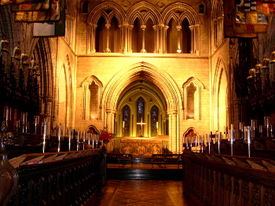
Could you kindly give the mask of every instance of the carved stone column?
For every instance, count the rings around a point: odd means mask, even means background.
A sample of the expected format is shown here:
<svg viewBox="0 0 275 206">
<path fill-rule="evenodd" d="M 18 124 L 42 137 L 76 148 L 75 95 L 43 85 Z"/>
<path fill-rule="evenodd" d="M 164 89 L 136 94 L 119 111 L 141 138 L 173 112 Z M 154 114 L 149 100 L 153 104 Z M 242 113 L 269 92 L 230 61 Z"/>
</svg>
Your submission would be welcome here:
<svg viewBox="0 0 275 206">
<path fill-rule="evenodd" d="M 182 33 L 181 32 L 182 28 L 179 24 L 177 27 L 176 25 L 177 33 L 178 33 L 177 38 L 178 36 L 177 43 L 177 53 L 182 53 L 181 44 L 181 38 L 182 34 L 181 36 Z"/>
<path fill-rule="evenodd" d="M 97 24 L 90 24 L 90 26 L 88 28 L 89 35 L 88 36 L 87 47 L 88 53 L 94 53 L 96 52 L 95 47 L 95 34 L 97 26 Z"/>
<path fill-rule="evenodd" d="M 158 53 L 159 49 L 159 41 L 160 43 L 159 39 L 160 33 L 159 26 L 158 25 L 154 25 L 153 27 L 154 31 L 154 53 Z"/>
<path fill-rule="evenodd" d="M 132 31 L 134 27 L 133 25 L 128 25 L 128 30 L 127 35 L 128 33 L 127 38 L 127 48 L 129 53 L 132 53 Z"/>
<path fill-rule="evenodd" d="M 111 24 L 107 24 L 109 23 L 105 24 L 106 30 L 106 37 L 107 35 L 106 40 L 106 47 L 105 51 L 106 53 L 110 53 L 111 51 L 109 47 L 109 43 L 110 39 L 109 36 Z"/>
<path fill-rule="evenodd" d="M 162 34 L 163 33 L 162 37 L 162 41 L 163 51 L 161 52 L 166 53 L 167 53 L 167 42 L 166 44 L 167 40 L 167 33 L 169 26 L 165 25 L 164 25 L 162 29 L 163 30 Z"/>
<path fill-rule="evenodd" d="M 195 26 L 194 25 L 190 25 L 189 28 L 191 32 L 191 40 L 190 38 L 191 44 L 191 49 L 190 53 L 194 53 L 194 47 L 196 39 L 195 38 L 194 30 Z"/>
<path fill-rule="evenodd" d="M 145 44 L 145 33 L 146 25 L 141 25 L 142 35 L 142 48 L 140 52 L 142 53 L 146 53 Z"/>
</svg>

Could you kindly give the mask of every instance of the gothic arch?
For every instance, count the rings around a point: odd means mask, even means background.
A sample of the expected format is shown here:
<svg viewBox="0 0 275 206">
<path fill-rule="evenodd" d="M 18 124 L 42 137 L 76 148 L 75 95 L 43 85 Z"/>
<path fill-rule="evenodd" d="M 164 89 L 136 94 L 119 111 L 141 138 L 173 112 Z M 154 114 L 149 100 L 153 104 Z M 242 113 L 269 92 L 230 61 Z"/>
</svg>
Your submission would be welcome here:
<svg viewBox="0 0 275 206">
<path fill-rule="evenodd" d="M 228 122 L 228 114 L 227 110 L 228 104 L 227 106 L 228 98 L 228 76 L 226 67 L 222 58 L 218 58 L 217 62 L 213 79 L 212 87 L 213 101 L 212 99 L 213 111 L 214 117 L 212 118 L 213 120 L 213 124 L 212 122 L 213 127 L 212 129 L 216 130 L 223 131 Z"/>
<path fill-rule="evenodd" d="M 189 21 L 190 25 L 193 25 L 200 24 L 199 16 L 198 15 L 194 8 L 189 5 L 185 3 L 178 2 L 168 6 L 163 10 L 162 14 L 164 22 L 167 25 L 172 17 L 177 19 L 177 23 L 180 24 L 184 19 L 185 18 Z M 176 16 L 176 12 L 181 12 L 181 14 L 177 15 Z"/>
<path fill-rule="evenodd" d="M 192 86 L 195 88 L 194 99 L 191 101 L 194 101 L 194 117 L 190 118 L 198 121 L 201 117 L 201 94 L 203 89 L 206 89 L 205 85 L 198 79 L 194 77 L 190 77 L 184 82 L 182 86 L 183 90 L 183 100 L 184 114 L 184 119 L 189 119 L 188 116 L 188 100 L 189 102 L 188 95 L 188 89 L 191 85 Z"/>
<path fill-rule="evenodd" d="M 146 24 L 147 21 L 150 17 L 154 25 L 157 25 L 161 23 L 162 22 L 160 13 L 159 12 L 156 7 L 152 4 L 144 1 L 141 1 L 133 6 L 129 9 L 126 16 L 127 16 L 126 23 L 127 21 L 130 25 L 134 25 L 133 24 L 138 15 L 140 18 L 141 24 Z M 144 14 L 143 14 L 142 10 L 145 10 L 149 12 Z"/>
<path fill-rule="evenodd" d="M 98 21 L 101 16 L 104 16 L 107 23 L 111 23 L 110 22 L 114 15 L 116 17 L 120 25 L 122 25 L 125 18 L 125 13 L 123 9 L 120 5 L 110 1 L 106 1 L 108 2 L 104 2 L 95 7 L 88 15 L 87 22 L 91 25 L 96 25 Z M 113 10 L 109 13 L 106 13 L 105 11 L 108 10 Z"/>
<path fill-rule="evenodd" d="M 84 120 L 88 120 L 96 118 L 100 118 L 99 106 L 100 102 L 100 98 L 102 91 L 103 84 L 102 83 L 96 76 L 92 75 L 88 77 L 87 77 L 81 82 L 80 87 L 84 88 L 83 89 L 83 110 L 82 115 Z M 91 92 L 90 87 L 93 83 L 97 88 L 96 98 L 96 102 L 93 102 L 95 106 L 94 108 L 96 108 L 93 110 L 91 108 L 91 103 L 92 105 L 91 99 L 92 95 Z"/>
<path fill-rule="evenodd" d="M 170 129 L 169 138 L 169 147 L 171 151 L 176 152 L 180 152 L 182 147 L 181 138 L 180 139 L 179 129 L 180 127 L 179 122 L 181 111 L 181 106 L 182 99 L 181 95 L 180 90 L 178 86 L 174 80 L 169 74 L 162 70 L 148 63 L 144 62 L 140 62 L 123 69 L 114 75 L 108 83 L 104 89 L 101 101 L 100 106 L 104 112 L 104 125 L 108 128 L 109 132 L 114 132 L 114 115 L 116 111 L 116 107 L 118 100 L 120 96 L 123 91 L 130 83 L 140 79 L 146 79 L 154 84 L 162 91 L 165 98 L 166 99 L 167 111 L 169 118 L 169 125 Z"/>
</svg>

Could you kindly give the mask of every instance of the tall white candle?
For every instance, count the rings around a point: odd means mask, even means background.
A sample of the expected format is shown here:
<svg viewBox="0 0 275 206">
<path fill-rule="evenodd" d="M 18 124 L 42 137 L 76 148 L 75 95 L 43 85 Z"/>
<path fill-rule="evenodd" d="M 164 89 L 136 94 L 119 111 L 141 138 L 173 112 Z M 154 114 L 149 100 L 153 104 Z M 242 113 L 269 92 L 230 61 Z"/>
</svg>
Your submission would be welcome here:
<svg viewBox="0 0 275 206">
<path fill-rule="evenodd" d="M 71 148 L 71 140 L 72 130 L 70 129 L 68 129 L 68 148 L 69 152 Z"/>
<path fill-rule="evenodd" d="M 60 147 L 61 133 L 61 125 L 59 125 L 58 128 L 58 152 L 60 152 Z"/>
<path fill-rule="evenodd" d="M 45 120 L 43 128 L 43 145 L 42 152 L 45 153 L 46 140 L 47 130 L 47 124 Z"/>
<path fill-rule="evenodd" d="M 248 157 L 252 156 L 251 155 L 251 130 L 250 126 L 247 126 L 247 136 L 248 150 Z"/>
<path fill-rule="evenodd" d="M 158 130 L 158 120 L 156 123 L 156 127 Z"/>
<path fill-rule="evenodd" d="M 234 135 L 234 128 L 233 124 L 231 124 L 230 135 L 230 140 L 231 152 L 231 156 L 233 156 L 233 149 Z"/>
<path fill-rule="evenodd" d="M 77 152 L 79 149 L 79 141 L 80 135 L 80 131 L 78 131 L 77 138 Z"/>
<path fill-rule="evenodd" d="M 218 152 L 220 155 L 220 150 L 221 136 L 221 132 L 218 132 L 218 143 L 217 141 L 218 148 Z"/>
</svg>

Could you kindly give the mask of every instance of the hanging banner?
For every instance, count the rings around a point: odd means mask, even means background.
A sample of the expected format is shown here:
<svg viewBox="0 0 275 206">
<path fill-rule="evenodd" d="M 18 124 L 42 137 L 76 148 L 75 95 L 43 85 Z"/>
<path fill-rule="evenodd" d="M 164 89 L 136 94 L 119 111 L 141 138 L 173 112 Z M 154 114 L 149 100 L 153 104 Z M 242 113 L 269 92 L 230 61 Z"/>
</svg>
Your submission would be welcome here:
<svg viewBox="0 0 275 206">
<path fill-rule="evenodd" d="M 257 2 L 257 12 L 260 13 L 261 13 L 268 16 L 272 16 L 273 15 L 274 17 L 275 13 L 275 0 L 274 3 L 269 3 Z"/>
<path fill-rule="evenodd" d="M 58 21 L 60 20 L 61 12 L 61 0 L 50 0 L 50 4 L 49 9 L 46 10 L 42 9 L 37 11 L 19 11 L 15 12 L 15 19 L 16 21 L 29 22 L 43 22 Z M 46 3 L 45 6 L 47 6 Z"/>
<path fill-rule="evenodd" d="M 0 0 L 0 5 L 4 5 L 13 3 L 14 4 L 30 3 L 37 3 L 44 2 L 44 0 Z"/>
<path fill-rule="evenodd" d="M 257 33 L 262 33 L 267 31 L 268 25 L 268 21 L 267 16 L 262 13 L 257 12 L 257 5 L 258 5 L 256 0 L 224 0 L 224 32 L 226 37 L 248 37 L 246 38 L 256 37 Z"/>
<path fill-rule="evenodd" d="M 66 18 L 65 11 L 64 7 L 61 7 L 61 16 L 59 21 L 53 22 L 38 23 L 34 23 L 33 30 L 33 36 L 36 37 L 49 37 L 64 36 L 65 34 L 65 20 Z"/>
<path fill-rule="evenodd" d="M 27 3 L 17 4 L 13 5 L 12 10 L 16 12 L 19 11 L 34 11 L 49 10 L 50 8 L 50 0 L 44 0 L 42 3 L 42 1 L 38 3 Z"/>
</svg>

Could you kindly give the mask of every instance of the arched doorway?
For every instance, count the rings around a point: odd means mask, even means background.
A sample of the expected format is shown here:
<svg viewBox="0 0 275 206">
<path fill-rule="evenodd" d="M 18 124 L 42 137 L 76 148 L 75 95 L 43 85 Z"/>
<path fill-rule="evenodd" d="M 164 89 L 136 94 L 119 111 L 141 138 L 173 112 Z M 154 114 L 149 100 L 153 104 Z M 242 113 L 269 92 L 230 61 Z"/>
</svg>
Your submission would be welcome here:
<svg viewBox="0 0 275 206">
<path fill-rule="evenodd" d="M 144 137 L 155 137 L 159 135 L 163 135 L 168 134 L 166 127 L 168 117 L 167 112 L 167 108 L 165 99 L 160 89 L 156 85 L 151 82 L 147 80 L 136 80 L 126 87 L 120 96 L 118 102 L 117 106 L 117 110 L 115 122 L 115 128 L 117 128 L 117 136 Z"/>
<path fill-rule="evenodd" d="M 130 85 L 141 80 L 145 81 L 156 87 L 162 93 L 166 107 L 167 121 L 165 118 L 162 120 L 162 124 L 159 124 L 166 133 L 168 133 L 169 139 L 169 143 L 168 147 L 170 151 L 175 152 L 181 152 L 182 148 L 182 141 L 180 133 L 181 128 L 180 123 L 181 115 L 183 115 L 182 108 L 182 98 L 180 90 L 174 79 L 167 73 L 163 70 L 145 62 L 140 62 L 123 69 L 112 77 L 104 89 L 100 105 L 102 111 L 104 127 L 108 128 L 108 132 L 114 133 L 118 136 L 122 136 L 121 127 L 122 129 L 122 123 L 121 116 L 119 119 L 117 116 L 121 111 L 120 103 L 122 97 L 125 97 L 124 93 Z M 136 127 L 133 122 L 131 118 L 131 122 L 132 127 Z M 132 129 L 133 133 L 135 130 L 135 137 L 136 135 L 136 130 Z M 159 108 L 160 112 L 162 110 Z"/>
</svg>

